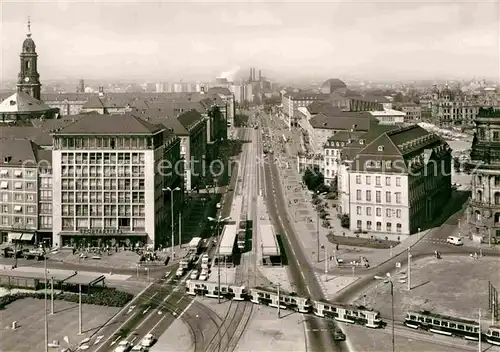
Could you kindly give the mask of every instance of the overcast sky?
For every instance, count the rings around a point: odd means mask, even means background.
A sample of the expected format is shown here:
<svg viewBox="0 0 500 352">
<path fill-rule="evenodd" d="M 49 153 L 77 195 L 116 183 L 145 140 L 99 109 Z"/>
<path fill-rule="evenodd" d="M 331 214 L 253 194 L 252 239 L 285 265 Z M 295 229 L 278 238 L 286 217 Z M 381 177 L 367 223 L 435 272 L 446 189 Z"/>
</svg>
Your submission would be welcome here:
<svg viewBox="0 0 500 352">
<path fill-rule="evenodd" d="M 40 79 L 75 78 L 188 79 L 213 77 L 234 67 L 258 67 L 278 78 L 287 78 L 314 75 L 325 77 L 380 79 L 416 79 L 485 77 L 499 79 L 500 6 L 497 0 L 484 0 L 466 3 L 459 0 L 435 2 L 427 1 L 411 2 L 402 0 L 379 2 L 375 1 L 309 2 L 225 2 L 113 1 L 54 1 L 46 2 L 1 0 L 0 4 L 1 74 L 3 79 L 15 79 L 19 70 L 18 56 L 25 35 L 27 18 L 31 15 L 33 38 L 37 46 Z"/>
</svg>

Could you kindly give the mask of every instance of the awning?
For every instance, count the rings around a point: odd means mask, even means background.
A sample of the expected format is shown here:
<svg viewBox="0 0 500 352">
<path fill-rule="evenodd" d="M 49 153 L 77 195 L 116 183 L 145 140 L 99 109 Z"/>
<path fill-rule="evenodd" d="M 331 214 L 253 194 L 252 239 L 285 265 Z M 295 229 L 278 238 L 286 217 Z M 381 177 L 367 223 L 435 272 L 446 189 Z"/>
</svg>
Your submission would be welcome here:
<svg viewBox="0 0 500 352">
<path fill-rule="evenodd" d="M 23 233 L 20 239 L 24 241 L 32 241 L 34 237 L 34 234 L 30 233 Z"/>
<path fill-rule="evenodd" d="M 22 235 L 22 233 L 16 233 L 10 232 L 9 234 L 8 232 L 8 237 L 10 241 L 15 240 L 20 240 Z"/>
</svg>

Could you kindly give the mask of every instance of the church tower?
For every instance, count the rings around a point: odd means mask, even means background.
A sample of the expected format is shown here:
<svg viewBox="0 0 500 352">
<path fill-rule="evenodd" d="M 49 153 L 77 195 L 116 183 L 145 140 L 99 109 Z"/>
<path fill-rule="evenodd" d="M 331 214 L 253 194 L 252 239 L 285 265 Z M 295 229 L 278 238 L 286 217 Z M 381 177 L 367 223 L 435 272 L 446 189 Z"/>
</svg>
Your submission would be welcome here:
<svg viewBox="0 0 500 352">
<path fill-rule="evenodd" d="M 41 100 L 41 84 L 39 80 L 39 75 L 37 69 L 37 58 L 36 47 L 32 38 L 30 20 L 28 20 L 28 30 L 27 37 L 24 41 L 22 47 L 22 51 L 20 55 L 20 71 L 18 77 L 17 89 L 30 95 L 37 100 Z"/>
</svg>

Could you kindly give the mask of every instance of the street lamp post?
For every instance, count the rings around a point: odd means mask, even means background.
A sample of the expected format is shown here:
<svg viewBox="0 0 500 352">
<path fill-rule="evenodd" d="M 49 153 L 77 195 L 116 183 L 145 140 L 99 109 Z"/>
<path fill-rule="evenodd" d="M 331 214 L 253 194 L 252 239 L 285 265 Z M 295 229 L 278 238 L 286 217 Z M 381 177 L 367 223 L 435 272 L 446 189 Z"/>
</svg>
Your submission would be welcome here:
<svg viewBox="0 0 500 352">
<path fill-rule="evenodd" d="M 218 216 L 218 218 L 216 218 L 208 217 L 208 220 L 212 222 L 216 222 L 217 223 L 216 227 L 217 235 L 217 246 L 218 244 L 217 253 L 217 257 L 218 277 L 218 302 L 220 305 L 220 281 L 221 277 L 220 268 L 220 224 L 225 222 L 231 219 L 230 217 L 222 218 L 222 216 Z"/>
<path fill-rule="evenodd" d="M 321 248 L 324 249 L 325 255 L 325 282 L 329 281 L 328 280 L 328 256 L 327 247 L 324 245 L 322 245 Z"/>
<path fill-rule="evenodd" d="M 178 191 L 182 190 L 178 187 L 174 188 L 167 187 L 162 189 L 165 193 L 165 191 L 169 191 L 171 196 L 170 198 L 171 216 L 171 249 L 172 253 L 171 253 L 173 260 L 175 256 L 174 253 L 174 205 L 173 195 L 174 191 Z"/>
<path fill-rule="evenodd" d="M 395 352 L 395 332 L 394 311 L 394 296 L 393 281 L 391 276 L 389 272 L 388 274 L 387 272 L 386 277 L 377 276 L 373 277 L 377 280 L 382 280 L 385 282 L 383 283 L 388 283 L 390 284 L 391 304 L 391 310 L 392 330 L 392 352 Z"/>
<path fill-rule="evenodd" d="M 319 213 L 316 208 L 317 216 L 317 261 L 319 264 L 320 260 L 320 237 L 319 232 L 320 234 L 319 225 L 319 219 L 320 221 Z M 319 193 L 318 191 L 317 193 Z"/>
<path fill-rule="evenodd" d="M 47 313 L 48 315 L 47 298 L 48 283 L 47 270 L 47 252 L 44 246 L 44 274 L 45 284 L 44 305 L 44 325 L 45 345 L 45 349 L 44 347 L 45 352 L 48 352 L 48 320 Z"/>
</svg>

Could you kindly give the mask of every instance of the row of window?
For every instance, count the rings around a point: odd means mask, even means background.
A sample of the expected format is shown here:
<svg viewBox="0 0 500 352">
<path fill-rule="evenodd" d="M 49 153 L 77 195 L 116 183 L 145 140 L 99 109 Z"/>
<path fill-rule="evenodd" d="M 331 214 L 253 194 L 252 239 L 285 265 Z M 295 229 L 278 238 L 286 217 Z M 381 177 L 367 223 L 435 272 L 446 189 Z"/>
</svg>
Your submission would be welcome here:
<svg viewBox="0 0 500 352">
<path fill-rule="evenodd" d="M 137 231 L 144 230 L 145 226 L 145 219 L 138 218 L 134 219 L 126 218 L 89 218 L 91 219 L 85 218 L 62 218 L 62 229 L 69 231 L 83 230 L 94 229 L 119 229 L 133 231 Z"/>
<path fill-rule="evenodd" d="M 387 203 L 391 203 L 392 201 L 392 192 L 386 190 L 385 195 L 385 202 Z M 365 190 L 365 201 L 370 202 L 372 201 L 372 192 L 371 190 L 367 190 L 366 192 Z M 376 191 L 375 194 L 375 202 L 377 203 L 381 203 L 382 201 L 381 191 Z M 401 204 L 401 192 L 395 192 L 395 203 L 397 204 Z M 362 191 L 360 190 L 356 190 L 356 200 L 358 201 L 362 201 Z"/>
<path fill-rule="evenodd" d="M 0 196 L 1 201 L 6 203 L 11 202 L 33 202 L 35 199 L 35 193 L 16 193 L 2 192 L 1 191 Z"/>
<path fill-rule="evenodd" d="M 382 223 L 380 222 L 376 222 L 376 226 L 375 229 L 372 229 L 372 222 L 370 221 L 366 221 L 366 226 L 365 230 L 369 231 L 376 230 L 374 231 L 379 231 L 392 232 L 393 230 L 392 224 L 391 222 L 387 222 L 385 226 L 385 230 L 382 229 Z M 402 232 L 402 227 L 401 223 L 396 223 L 396 230 L 397 234 Z M 357 220 L 357 229 L 362 230 L 362 222 L 361 220 Z"/>
<path fill-rule="evenodd" d="M 62 205 L 61 210 L 63 216 L 103 216 L 145 216 L 145 206 L 143 205 L 76 205 Z"/>
<path fill-rule="evenodd" d="M 387 208 L 385 212 L 385 216 L 388 217 L 392 217 L 394 214 L 396 218 L 401 218 L 401 209 L 396 209 L 396 210 L 388 208 Z M 382 208 L 376 206 L 375 211 L 375 216 L 380 217 L 382 216 Z M 365 207 L 365 214 L 368 216 L 372 216 L 372 207 Z M 363 215 L 362 212 L 362 208 L 361 206 L 357 206 L 356 211 L 357 215 Z"/>
<path fill-rule="evenodd" d="M 9 181 L 0 181 L 0 189 L 6 190 L 10 189 L 21 190 L 35 190 L 35 182 L 31 181 L 26 182 L 20 181 L 16 181 L 9 185 Z"/>
<path fill-rule="evenodd" d="M 145 203 L 145 192 L 81 192 L 63 191 L 61 197 L 63 203 L 108 203 Z"/>
<path fill-rule="evenodd" d="M 63 165 L 61 168 L 61 177 L 112 177 L 144 177 L 145 173 L 145 166 L 77 166 L 73 166 Z"/>
<path fill-rule="evenodd" d="M 89 164 L 130 164 L 143 165 L 145 162 L 145 157 L 144 153 L 134 153 L 121 152 L 117 153 L 61 153 L 61 164 L 65 165 L 70 164 L 84 165 Z"/>
<path fill-rule="evenodd" d="M 381 186 L 381 176 L 375 176 L 375 185 L 377 186 Z M 371 180 L 372 176 L 365 176 L 365 184 L 367 185 L 371 185 Z M 356 175 L 356 184 L 362 184 L 362 176 L 360 175 Z M 385 185 L 387 186 L 391 186 L 391 177 L 385 177 Z M 396 186 L 401 186 L 401 177 L 396 177 Z"/>
<path fill-rule="evenodd" d="M 24 212 L 28 214 L 34 214 L 35 212 L 35 206 L 33 205 L 28 205 L 24 206 L 22 205 L 14 205 L 12 208 L 13 212 L 16 213 L 23 213 L 23 208 L 24 210 Z M 11 212 L 10 207 L 9 205 L 2 205 L 1 208 L 0 207 L 2 213 L 9 213 Z"/>
<path fill-rule="evenodd" d="M 63 179 L 61 183 L 61 189 L 64 190 L 108 190 L 133 190 L 137 191 L 145 189 L 145 179 L 107 179 L 103 180 L 99 179 Z"/>
<path fill-rule="evenodd" d="M 1 218 L 1 222 L 2 226 L 14 226 L 17 224 L 20 228 L 26 226 L 30 227 L 35 225 L 35 218 L 33 217 L 25 217 L 15 216 L 13 219 L 13 223 L 11 224 L 9 220 L 10 220 L 10 216 L 2 216 Z"/>
<path fill-rule="evenodd" d="M 15 170 L 2 169 L 1 171 L 0 169 L 0 177 L 5 178 L 13 177 L 14 178 L 22 178 L 24 173 L 25 178 L 34 178 L 36 174 L 35 170 L 31 169 Z"/>
</svg>

